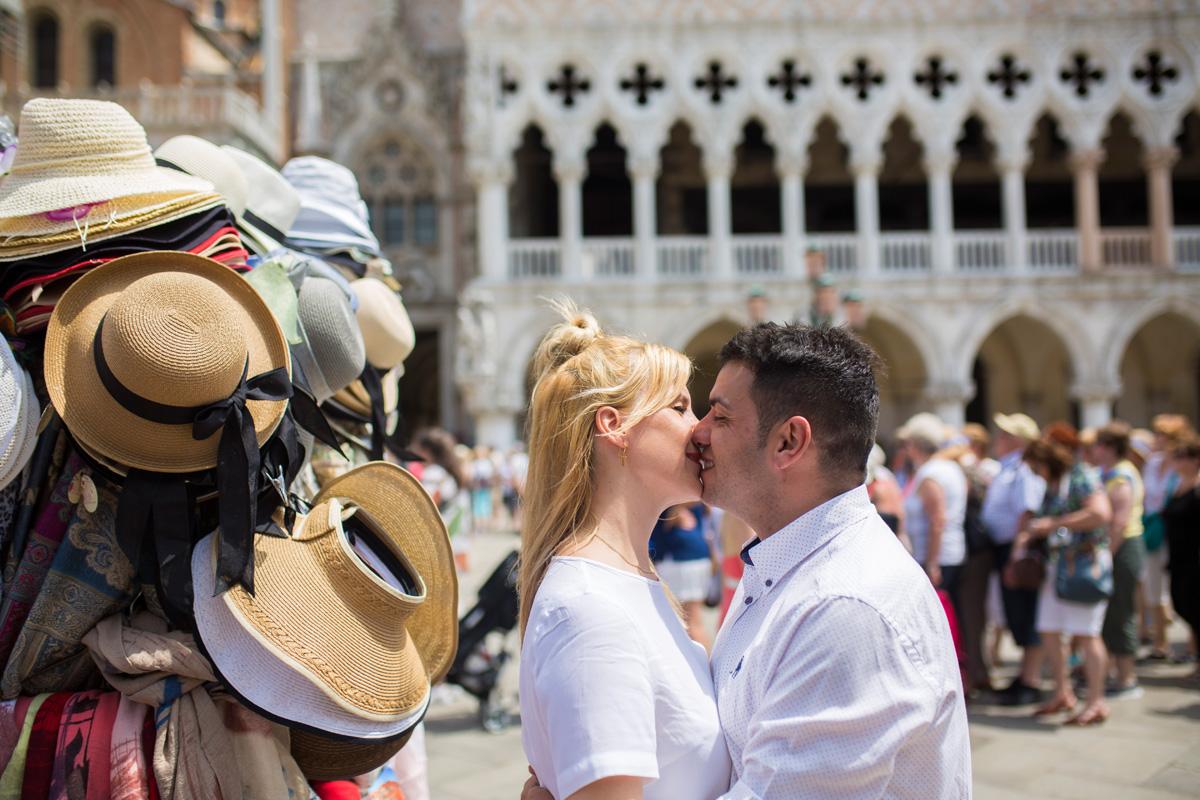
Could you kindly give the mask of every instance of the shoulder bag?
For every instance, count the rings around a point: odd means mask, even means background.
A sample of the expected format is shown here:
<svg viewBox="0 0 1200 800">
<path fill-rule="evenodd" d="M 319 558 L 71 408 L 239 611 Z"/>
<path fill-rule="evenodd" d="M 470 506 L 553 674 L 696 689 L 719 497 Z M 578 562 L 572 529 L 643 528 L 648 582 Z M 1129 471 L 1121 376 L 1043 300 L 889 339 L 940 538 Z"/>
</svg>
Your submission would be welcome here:
<svg viewBox="0 0 1200 800">
<path fill-rule="evenodd" d="M 1062 548 L 1059 554 L 1056 572 L 1056 594 L 1060 599 L 1070 602 L 1093 605 L 1108 599 L 1113 595 L 1113 578 L 1111 556 L 1106 549 L 1096 547 L 1090 541 Z"/>
</svg>

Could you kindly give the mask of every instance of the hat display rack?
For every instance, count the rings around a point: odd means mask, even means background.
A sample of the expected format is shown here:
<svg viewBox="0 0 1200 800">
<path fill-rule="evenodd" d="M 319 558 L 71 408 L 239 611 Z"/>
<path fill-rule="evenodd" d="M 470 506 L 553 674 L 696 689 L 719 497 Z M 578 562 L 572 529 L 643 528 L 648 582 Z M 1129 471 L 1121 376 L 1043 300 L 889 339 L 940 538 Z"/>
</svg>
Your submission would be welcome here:
<svg viewBox="0 0 1200 800">
<path fill-rule="evenodd" d="M 454 657 L 457 637 L 457 579 L 447 530 L 429 494 L 398 462 L 410 460 L 396 384 L 416 336 L 349 170 L 325 159 L 297 158 L 278 170 L 255 155 L 187 134 L 151 150 L 143 127 L 120 105 L 99 100 L 29 100 L 21 111 L 11 169 L 0 181 L 0 738 L 16 742 L 34 721 L 40 733 L 0 768 L 0 785 L 48 786 L 61 731 L 81 729 L 84 740 L 143 744 L 140 798 L 169 783 L 176 798 L 223 795 L 225 786 L 270 784 L 282 800 L 316 780 L 349 779 L 380 767 L 407 742 Z M 315 449 L 345 465 L 323 484 L 309 462 Z M 87 796 L 106 796 L 108 766 L 85 777 Z M 275 737 L 275 745 L 235 745 L 247 735 Z M 277 753 L 266 771 L 245 753 Z M 276 723 L 246 727 L 249 716 Z"/>
</svg>

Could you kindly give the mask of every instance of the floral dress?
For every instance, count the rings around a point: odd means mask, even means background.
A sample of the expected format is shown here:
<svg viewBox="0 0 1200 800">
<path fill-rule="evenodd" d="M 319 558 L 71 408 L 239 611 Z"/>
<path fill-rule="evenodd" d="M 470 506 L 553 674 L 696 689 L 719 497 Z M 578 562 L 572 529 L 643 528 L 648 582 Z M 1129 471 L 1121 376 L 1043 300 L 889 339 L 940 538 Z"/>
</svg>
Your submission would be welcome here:
<svg viewBox="0 0 1200 800">
<path fill-rule="evenodd" d="M 1088 498 L 1097 493 L 1103 492 L 1104 488 L 1096 471 L 1084 464 L 1078 462 L 1071 469 L 1067 476 L 1061 479 L 1057 489 L 1048 486 L 1043 502 L 1040 516 L 1047 517 L 1060 516 L 1078 511 L 1083 508 Z M 1070 531 L 1069 541 L 1055 543 L 1060 545 L 1067 544 L 1073 547 L 1090 544 L 1097 549 L 1107 547 L 1107 528 L 1103 526 L 1091 530 L 1079 531 Z M 1062 491 L 1062 480 L 1067 482 L 1066 490 Z"/>
</svg>

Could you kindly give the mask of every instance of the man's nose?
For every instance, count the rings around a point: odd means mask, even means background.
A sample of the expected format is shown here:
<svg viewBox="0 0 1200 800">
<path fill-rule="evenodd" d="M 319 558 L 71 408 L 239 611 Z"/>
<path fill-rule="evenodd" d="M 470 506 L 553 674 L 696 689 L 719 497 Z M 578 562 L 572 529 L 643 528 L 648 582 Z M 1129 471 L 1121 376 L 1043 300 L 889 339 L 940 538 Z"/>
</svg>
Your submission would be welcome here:
<svg viewBox="0 0 1200 800">
<path fill-rule="evenodd" d="M 702 448 L 707 447 L 710 441 L 710 423 L 711 411 L 695 425 L 692 432 L 692 441 L 698 446 Z"/>
</svg>

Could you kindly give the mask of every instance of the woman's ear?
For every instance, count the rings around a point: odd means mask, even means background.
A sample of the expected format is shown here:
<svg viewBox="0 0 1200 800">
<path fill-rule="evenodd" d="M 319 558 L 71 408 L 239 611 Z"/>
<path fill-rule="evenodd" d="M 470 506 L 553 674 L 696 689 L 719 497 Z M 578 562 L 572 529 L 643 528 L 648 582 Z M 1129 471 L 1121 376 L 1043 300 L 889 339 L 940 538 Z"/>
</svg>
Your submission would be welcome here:
<svg viewBox="0 0 1200 800">
<path fill-rule="evenodd" d="M 610 437 L 617 433 L 620 428 L 622 421 L 622 416 L 618 410 L 610 406 L 603 406 L 596 411 L 595 423 L 598 435 Z"/>
</svg>

